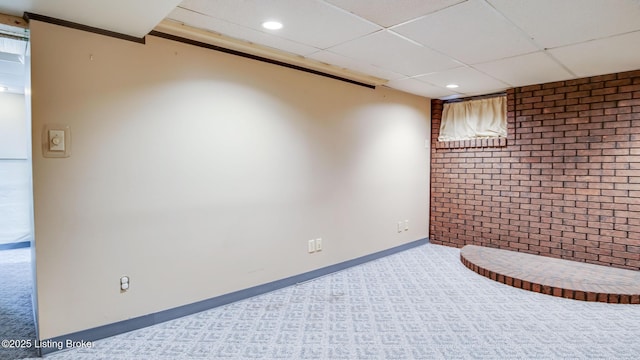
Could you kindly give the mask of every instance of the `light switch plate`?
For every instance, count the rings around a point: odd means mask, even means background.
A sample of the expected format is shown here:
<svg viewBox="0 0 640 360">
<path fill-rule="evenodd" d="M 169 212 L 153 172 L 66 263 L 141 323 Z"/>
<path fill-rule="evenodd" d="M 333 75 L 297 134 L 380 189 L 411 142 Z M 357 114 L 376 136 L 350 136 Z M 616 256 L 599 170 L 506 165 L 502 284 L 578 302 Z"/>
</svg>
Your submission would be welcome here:
<svg viewBox="0 0 640 360">
<path fill-rule="evenodd" d="M 49 151 L 60 151 L 64 152 L 65 148 L 65 130 L 48 130 L 49 146 Z"/>
<path fill-rule="evenodd" d="M 48 124 L 43 127 L 42 136 L 42 145 L 43 157 L 48 158 L 68 158 L 71 154 L 71 134 L 69 125 L 61 124 Z"/>
</svg>

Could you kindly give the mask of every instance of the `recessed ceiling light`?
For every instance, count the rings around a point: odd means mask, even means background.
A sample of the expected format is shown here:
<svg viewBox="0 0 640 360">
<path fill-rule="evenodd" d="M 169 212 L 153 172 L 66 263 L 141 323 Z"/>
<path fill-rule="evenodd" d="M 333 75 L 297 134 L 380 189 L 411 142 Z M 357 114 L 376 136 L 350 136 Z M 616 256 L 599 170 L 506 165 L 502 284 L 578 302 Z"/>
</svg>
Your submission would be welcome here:
<svg viewBox="0 0 640 360">
<path fill-rule="evenodd" d="M 262 23 L 262 27 L 271 30 L 277 30 L 282 28 L 283 26 L 284 25 L 280 22 L 276 21 L 266 21 Z"/>
<path fill-rule="evenodd" d="M 456 84 L 449 84 L 447 85 L 446 86 L 446 87 L 452 89 L 457 88 L 460 86 Z"/>
</svg>

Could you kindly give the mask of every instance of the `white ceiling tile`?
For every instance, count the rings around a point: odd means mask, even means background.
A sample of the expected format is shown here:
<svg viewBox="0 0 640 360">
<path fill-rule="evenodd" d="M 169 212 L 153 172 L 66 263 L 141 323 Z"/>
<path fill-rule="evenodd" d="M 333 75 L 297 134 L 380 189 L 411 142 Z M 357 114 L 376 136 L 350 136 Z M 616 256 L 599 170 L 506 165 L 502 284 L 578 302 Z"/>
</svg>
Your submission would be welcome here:
<svg viewBox="0 0 640 360">
<path fill-rule="evenodd" d="M 454 68 L 462 65 L 434 51 L 413 43 L 389 31 L 379 31 L 379 32 L 339 45 L 330 49 L 332 52 L 381 67 L 408 76 L 413 76 L 441 70 Z"/>
<path fill-rule="evenodd" d="M 545 48 L 551 48 L 628 32 L 640 29 L 640 1 L 635 0 L 493 0 L 488 0 L 492 5 L 533 38 L 536 43 Z"/>
<path fill-rule="evenodd" d="M 424 96 L 430 98 L 440 98 L 450 96 L 458 94 L 445 88 L 438 87 L 412 78 L 408 78 L 406 79 L 394 80 L 387 83 L 386 86 L 394 89 L 419 95 Z"/>
<path fill-rule="evenodd" d="M 324 0 L 330 3 L 364 18 L 384 27 L 389 27 L 424 15 L 429 14 L 467 0 L 431 0 L 427 1 L 421 0 L 370 0 L 366 1 L 358 0 Z"/>
<path fill-rule="evenodd" d="M 148 0 L 120 0 L 98 1 L 76 0 L 30 0 L 26 1 L 10 0 L 0 0 L 0 13 L 5 13 L 22 16 L 24 12 L 31 12 L 98 28 L 138 37 L 142 37 L 146 35 L 173 9 L 179 4 L 181 0 L 156 0 L 152 2 Z"/>
<path fill-rule="evenodd" d="M 481 0 L 471 0 L 453 6 L 411 22 L 393 28 L 393 30 L 426 46 L 448 55 L 467 64 L 474 64 L 532 52 L 539 50 L 512 25 Z"/>
<path fill-rule="evenodd" d="M 423 81 L 443 88 L 450 84 L 456 84 L 460 86 L 454 91 L 462 94 L 479 93 L 490 93 L 507 89 L 509 85 L 495 79 L 476 70 L 464 67 L 466 68 L 459 68 L 416 77 L 415 80 Z"/>
<path fill-rule="evenodd" d="M 186 0 L 181 3 L 180 7 L 188 9 L 205 14 L 211 17 L 211 21 L 222 20 L 251 29 L 275 34 L 280 37 L 321 49 L 327 48 L 365 35 L 380 30 L 379 26 L 319 0 L 304 1 L 294 0 Z M 282 29 L 273 31 L 262 29 L 261 24 L 268 20 L 276 20 L 282 22 L 284 26 Z"/>
<path fill-rule="evenodd" d="M 557 63 L 551 58 L 543 52 L 534 53 L 480 64 L 473 65 L 473 67 L 512 86 L 522 86 L 550 82 L 572 78 L 574 76 Z"/>
<path fill-rule="evenodd" d="M 404 78 L 407 76 L 400 74 L 372 65 L 367 62 L 360 61 L 324 50 L 307 56 L 308 58 L 347 69 L 357 72 L 374 76 L 383 79 L 390 80 Z"/>
<path fill-rule="evenodd" d="M 591 41 L 549 50 L 549 53 L 580 77 L 598 75 L 640 69 L 640 31 L 635 32 L 599 40 Z"/>
<path fill-rule="evenodd" d="M 212 18 L 206 15 L 181 8 L 176 8 L 173 12 L 169 14 L 168 18 L 188 25 L 194 27 L 210 31 L 230 37 L 258 44 L 294 54 L 305 55 L 318 51 L 318 49 L 307 45 L 289 40 L 267 33 L 242 26 L 223 20 Z"/>
<path fill-rule="evenodd" d="M 588 76 L 640 69 L 640 0 L 266 0 L 183 0 L 125 0 L 99 1 L 73 0 L 0 0 L 0 12 L 20 16 L 26 11 L 140 37 L 145 35 L 173 10 L 170 17 L 188 25 L 282 51 L 303 56 L 353 71 L 391 80 L 391 85 L 420 95 L 441 98 L 455 92 L 442 87 L 450 82 L 460 82 L 459 92 L 466 95 L 496 92 L 508 87 L 562 80 L 572 77 Z M 284 22 L 284 28 L 278 31 L 264 30 L 260 24 L 269 18 Z"/>
</svg>

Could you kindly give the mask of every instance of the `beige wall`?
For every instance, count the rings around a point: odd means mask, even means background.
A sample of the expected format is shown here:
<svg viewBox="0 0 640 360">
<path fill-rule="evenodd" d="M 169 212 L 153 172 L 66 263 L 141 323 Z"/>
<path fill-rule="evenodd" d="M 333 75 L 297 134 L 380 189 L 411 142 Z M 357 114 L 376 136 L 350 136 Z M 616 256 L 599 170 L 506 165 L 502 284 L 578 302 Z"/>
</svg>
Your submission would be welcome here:
<svg viewBox="0 0 640 360">
<path fill-rule="evenodd" d="M 327 266 L 427 237 L 429 149 L 424 147 L 430 133 L 429 100 L 384 88 L 373 90 L 310 74 L 153 37 L 143 45 L 32 21 L 33 152 L 37 278 L 40 338 L 45 339 L 179 306 Z M 51 123 L 69 124 L 72 136 L 72 157 L 64 159 L 42 158 L 40 137 L 43 125 Z M 324 251 L 307 255 L 307 239 L 324 238 Z M 131 277 L 131 289 L 121 295 L 118 278 L 125 274 Z M 396 221 L 410 219 L 410 230 L 398 235 Z"/>
</svg>

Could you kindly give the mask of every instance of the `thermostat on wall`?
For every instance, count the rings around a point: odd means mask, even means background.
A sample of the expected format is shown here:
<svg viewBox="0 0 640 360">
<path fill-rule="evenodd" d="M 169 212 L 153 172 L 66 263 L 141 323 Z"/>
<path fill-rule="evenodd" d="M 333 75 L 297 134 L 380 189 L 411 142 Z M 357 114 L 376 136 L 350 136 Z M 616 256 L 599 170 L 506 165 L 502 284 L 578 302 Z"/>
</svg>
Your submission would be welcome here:
<svg viewBox="0 0 640 360">
<path fill-rule="evenodd" d="M 44 126 L 42 134 L 42 143 L 43 157 L 48 158 L 64 158 L 69 157 L 71 153 L 70 149 L 71 145 L 70 127 L 68 125 L 58 124 L 48 124 Z"/>
</svg>

